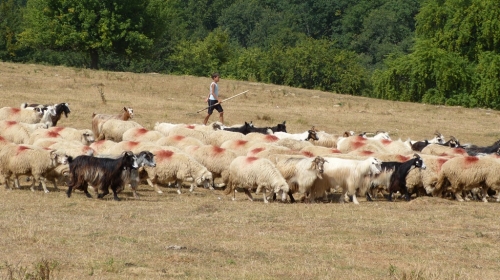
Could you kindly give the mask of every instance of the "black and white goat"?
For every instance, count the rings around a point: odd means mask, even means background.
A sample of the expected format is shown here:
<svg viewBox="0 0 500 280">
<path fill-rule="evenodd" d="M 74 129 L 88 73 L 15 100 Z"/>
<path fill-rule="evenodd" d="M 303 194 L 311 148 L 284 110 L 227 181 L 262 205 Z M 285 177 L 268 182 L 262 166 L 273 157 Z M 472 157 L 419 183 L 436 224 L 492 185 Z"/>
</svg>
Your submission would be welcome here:
<svg viewBox="0 0 500 280">
<path fill-rule="evenodd" d="M 128 171 L 138 168 L 137 157 L 131 152 L 124 152 L 122 156 L 118 158 L 101 158 L 82 155 L 73 159 L 71 158 L 68 159 L 70 170 L 70 181 L 68 184 L 67 196 L 70 198 L 73 188 L 83 190 L 87 197 L 92 197 L 88 191 L 88 184 L 92 185 L 97 190 L 98 198 L 102 198 L 109 193 L 109 186 L 113 190 L 114 200 L 120 200 L 116 194 L 123 189 L 124 181 L 123 171 Z"/>
<path fill-rule="evenodd" d="M 50 115 L 51 125 L 52 126 L 56 126 L 58 121 L 60 120 L 63 113 L 67 119 L 69 113 L 71 112 L 70 108 L 68 103 L 62 103 L 51 105 L 34 104 L 22 103 L 20 108 L 41 108 L 42 110 L 46 110 L 50 106 L 54 106 L 55 108 L 55 115 Z"/>
</svg>

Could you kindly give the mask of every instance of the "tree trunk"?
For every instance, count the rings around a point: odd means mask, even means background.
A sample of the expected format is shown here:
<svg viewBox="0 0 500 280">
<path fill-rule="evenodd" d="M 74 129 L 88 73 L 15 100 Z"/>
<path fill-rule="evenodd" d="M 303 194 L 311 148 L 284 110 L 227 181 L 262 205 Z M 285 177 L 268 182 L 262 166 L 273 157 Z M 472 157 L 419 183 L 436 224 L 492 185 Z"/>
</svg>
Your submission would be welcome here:
<svg viewBox="0 0 500 280">
<path fill-rule="evenodd" d="M 98 70 L 98 66 L 99 58 L 98 50 L 96 49 L 91 49 L 90 52 L 91 63 L 90 68 L 93 69 Z"/>
</svg>

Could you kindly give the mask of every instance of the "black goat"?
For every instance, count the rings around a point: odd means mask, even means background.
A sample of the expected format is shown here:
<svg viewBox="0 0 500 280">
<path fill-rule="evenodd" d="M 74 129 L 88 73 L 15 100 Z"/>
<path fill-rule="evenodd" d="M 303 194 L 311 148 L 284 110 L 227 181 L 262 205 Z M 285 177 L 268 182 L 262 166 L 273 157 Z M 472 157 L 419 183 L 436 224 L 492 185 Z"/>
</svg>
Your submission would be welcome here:
<svg viewBox="0 0 500 280">
<path fill-rule="evenodd" d="M 483 147 L 479 147 L 475 145 L 471 145 L 471 146 L 465 148 L 466 151 L 469 156 L 475 156 L 481 153 L 488 154 L 490 154 L 497 153 L 500 148 L 500 139 L 493 144 L 489 146 Z"/>
<path fill-rule="evenodd" d="M 239 127 L 224 127 L 223 130 L 228 131 L 234 132 L 238 132 L 243 134 L 245 135 L 249 133 L 250 133 L 250 127 L 252 127 L 254 126 L 248 123 L 246 121 L 245 124 Z"/>
<path fill-rule="evenodd" d="M 124 183 L 124 177 L 121 172 L 138 168 L 137 157 L 131 152 L 125 152 L 122 156 L 116 159 L 112 158 L 101 158 L 83 155 L 75 158 L 68 158 L 70 172 L 70 181 L 68 184 L 67 196 L 70 198 L 73 188 L 82 190 L 89 199 L 91 196 L 88 191 L 88 184 L 92 185 L 97 190 L 98 198 L 102 198 L 109 193 L 109 186 L 113 190 L 114 200 L 120 201 L 117 194 L 123 187 Z M 102 190 L 102 194 L 98 192 Z"/>
<path fill-rule="evenodd" d="M 278 132 L 286 132 L 284 133 L 288 132 L 286 130 L 286 121 L 282 121 L 284 122 L 280 124 L 275 125 L 277 126 L 271 127 L 269 128 L 271 129 L 273 133 Z"/>
<path fill-rule="evenodd" d="M 423 161 L 419 155 L 415 153 L 414 158 L 402 163 L 394 163 L 394 170 L 390 178 L 390 182 L 388 187 L 389 193 L 388 200 L 392 202 L 392 194 L 398 191 L 405 196 L 405 200 L 410 201 L 410 196 L 408 190 L 406 186 L 406 176 L 413 166 L 417 168 L 425 169 L 426 167 Z"/>
</svg>

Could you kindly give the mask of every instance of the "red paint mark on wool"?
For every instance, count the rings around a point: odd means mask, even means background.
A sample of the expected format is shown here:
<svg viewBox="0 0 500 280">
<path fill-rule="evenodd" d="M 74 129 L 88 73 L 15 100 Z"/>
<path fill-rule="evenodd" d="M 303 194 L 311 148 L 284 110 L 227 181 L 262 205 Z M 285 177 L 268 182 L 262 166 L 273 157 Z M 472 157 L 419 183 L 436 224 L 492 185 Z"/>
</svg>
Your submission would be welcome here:
<svg viewBox="0 0 500 280">
<path fill-rule="evenodd" d="M 156 160 L 161 161 L 170 159 L 174 153 L 175 152 L 173 152 L 169 150 L 163 150 L 156 152 L 155 157 Z"/>
<path fill-rule="evenodd" d="M 246 161 L 247 163 L 251 163 L 259 159 L 258 157 L 246 157 Z"/>
<path fill-rule="evenodd" d="M 187 125 L 186 128 L 191 129 L 195 129 L 195 126 L 193 125 Z"/>
<path fill-rule="evenodd" d="M 18 123 L 15 121 L 6 121 L 5 124 L 6 124 L 6 128 L 8 128 Z"/>
<path fill-rule="evenodd" d="M 13 114 L 17 114 L 22 110 L 20 108 L 16 108 L 14 107 L 10 109 L 12 115 Z"/>
<path fill-rule="evenodd" d="M 441 170 L 442 165 L 449 160 L 445 158 L 438 158 L 437 161 L 438 167 L 438 171 Z"/>
<path fill-rule="evenodd" d="M 353 137 L 353 140 L 351 141 L 362 142 L 363 142 L 367 140 L 367 139 L 362 136 L 358 136 L 360 135 Z"/>
<path fill-rule="evenodd" d="M 392 143 L 392 141 L 387 139 L 382 139 L 381 142 L 383 145 L 388 145 Z"/>
<path fill-rule="evenodd" d="M 333 154 L 338 154 L 342 153 L 340 150 L 333 148 L 329 151 Z"/>
<path fill-rule="evenodd" d="M 49 130 L 52 132 L 54 132 L 58 133 L 62 131 L 63 129 L 64 131 L 64 127 L 53 127 Z"/>
<path fill-rule="evenodd" d="M 186 136 L 178 135 L 174 135 L 173 139 L 176 141 L 180 141 L 184 139 L 185 137 Z"/>
<path fill-rule="evenodd" d="M 364 144 L 366 143 L 359 141 L 354 141 L 353 143 L 352 141 L 352 146 L 354 149 L 358 149 L 366 145 Z"/>
<path fill-rule="evenodd" d="M 456 154 L 462 155 L 466 155 L 468 153 L 464 150 L 466 149 L 460 148 L 453 148 L 453 152 Z"/>
<path fill-rule="evenodd" d="M 303 151 L 302 153 L 301 151 L 301 154 L 307 157 L 312 157 L 316 156 L 312 153 L 307 151 Z"/>
<path fill-rule="evenodd" d="M 47 134 L 46 132 L 47 137 L 51 138 L 55 138 L 60 136 L 60 134 L 56 131 L 47 131 Z"/>
<path fill-rule="evenodd" d="M 127 141 L 129 142 L 125 142 L 125 146 L 130 150 L 139 145 L 139 142 L 133 141 Z"/>
<path fill-rule="evenodd" d="M 411 159 L 410 158 L 409 156 L 397 155 L 396 157 L 396 161 L 403 162 L 405 162 Z"/>
<path fill-rule="evenodd" d="M 251 150 L 250 153 L 251 154 L 255 155 L 256 154 L 266 149 L 264 148 L 260 147 L 262 148 L 256 148 Z"/>
<path fill-rule="evenodd" d="M 212 152 L 217 155 L 222 153 L 226 150 L 225 149 L 218 146 L 213 146 L 212 148 Z"/>
<path fill-rule="evenodd" d="M 138 128 L 135 133 L 135 136 L 140 136 L 145 134 L 149 131 L 147 129 L 143 128 Z"/>
<path fill-rule="evenodd" d="M 103 145 L 104 145 L 104 144 L 106 140 L 100 140 L 98 141 L 93 143 L 93 144 L 95 147 L 99 147 Z"/>
<path fill-rule="evenodd" d="M 361 151 L 360 155 L 363 156 L 370 156 L 374 154 L 374 152 L 366 150 L 362 150 L 364 151 Z"/>
<path fill-rule="evenodd" d="M 238 148 L 238 146 L 243 146 L 247 143 L 249 142 L 245 140 L 237 140 L 235 144 Z"/>
<path fill-rule="evenodd" d="M 278 137 L 277 137 L 273 135 L 266 135 L 264 139 L 267 142 L 275 142 L 279 140 Z"/>
<path fill-rule="evenodd" d="M 466 156 L 465 158 L 464 156 L 464 161 L 465 165 L 469 165 L 474 163 L 478 161 L 479 159 L 478 157 L 472 156 Z"/>
<path fill-rule="evenodd" d="M 21 145 L 17 147 L 16 155 L 18 155 L 22 152 L 26 150 L 28 150 L 32 148 L 25 146 Z"/>
</svg>

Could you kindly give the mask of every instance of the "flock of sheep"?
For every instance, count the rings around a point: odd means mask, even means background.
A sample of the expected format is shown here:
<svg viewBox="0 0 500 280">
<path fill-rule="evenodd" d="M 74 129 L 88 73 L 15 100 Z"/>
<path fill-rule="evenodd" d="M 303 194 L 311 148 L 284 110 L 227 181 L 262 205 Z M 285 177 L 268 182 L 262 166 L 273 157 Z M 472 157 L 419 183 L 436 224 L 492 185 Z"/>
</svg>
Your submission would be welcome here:
<svg viewBox="0 0 500 280">
<path fill-rule="evenodd" d="M 377 132 L 371 137 L 351 132 L 332 134 L 313 128 L 302 133 L 287 133 L 285 121 L 273 127 L 255 127 L 251 122 L 229 128 L 216 122 L 208 126 L 193 124 L 177 124 L 158 122 L 151 131 L 133 120 L 133 109 L 125 107 L 118 115 L 93 114 L 91 130 L 56 126 L 63 113 L 67 118 L 70 111 L 68 103 L 50 105 L 34 104 L 0 108 L 0 183 L 11 189 L 12 182 L 19 189 L 19 176 L 29 176 L 32 180 L 31 191 L 41 184 L 45 192 L 49 192 L 45 181 L 52 182 L 54 188 L 68 186 L 68 198 L 74 188 L 83 191 L 88 197 L 87 187 L 92 186 L 100 198 L 109 193 L 108 187 L 116 194 L 130 184 L 135 197 L 137 185 L 145 181 L 160 194 L 165 187 L 174 185 L 180 195 L 184 185 L 192 191 L 197 187 L 212 189 L 224 189 L 224 193 L 236 199 L 236 192 L 243 192 L 253 201 L 252 192 L 262 193 L 264 202 L 279 195 L 282 201 L 295 202 L 294 194 L 300 195 L 303 201 L 312 202 L 325 199 L 331 192 L 340 192 L 339 202 L 351 201 L 358 205 L 357 195 L 366 195 L 369 201 L 382 195 L 392 199 L 392 193 L 400 192 L 408 201 L 413 194 L 455 198 L 459 201 L 475 198 L 486 202 L 500 190 L 500 161 L 497 154 L 500 147 L 500 141 L 489 147 L 463 146 L 453 136 L 448 143 L 438 131 L 431 140 L 392 140 L 387 132 Z M 123 158 L 128 158 L 127 166 L 123 166 Z"/>
</svg>

